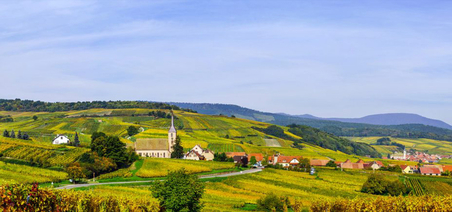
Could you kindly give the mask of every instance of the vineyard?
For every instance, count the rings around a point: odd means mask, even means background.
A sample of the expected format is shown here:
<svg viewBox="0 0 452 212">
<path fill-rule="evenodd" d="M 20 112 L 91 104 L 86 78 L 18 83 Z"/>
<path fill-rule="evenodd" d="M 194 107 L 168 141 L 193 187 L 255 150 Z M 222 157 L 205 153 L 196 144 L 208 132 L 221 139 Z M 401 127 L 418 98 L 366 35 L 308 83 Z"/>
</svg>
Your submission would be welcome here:
<svg viewBox="0 0 452 212">
<path fill-rule="evenodd" d="M 449 211 L 452 207 L 452 196 L 424 196 L 416 197 L 412 196 L 406 197 L 395 197 L 385 196 L 387 197 L 367 198 L 339 199 L 328 201 L 319 201 L 312 204 L 310 208 L 312 212 L 323 212 L 328 211 L 347 212 L 370 211 L 383 211 L 406 212 L 419 212 L 430 211 L 434 212 L 445 211 Z"/>
<path fill-rule="evenodd" d="M 117 177 L 123 177 L 125 178 L 135 176 L 144 178 L 161 177 L 166 176 L 169 171 L 174 171 L 183 168 L 189 173 L 194 173 L 209 172 L 214 170 L 218 170 L 229 169 L 234 168 L 234 164 L 225 162 L 203 161 L 180 160 L 174 159 L 151 158 L 147 158 L 142 161 L 137 161 L 134 165 L 126 169 L 122 169 L 100 176 L 99 180 L 100 179 L 105 179 Z M 141 164 L 136 166 L 135 164 Z"/>
<path fill-rule="evenodd" d="M 8 138 L 0 137 L 0 154 L 5 157 L 17 159 L 25 161 L 31 164 L 45 167 L 49 167 L 53 166 L 62 167 L 73 162 L 78 159 L 81 155 L 89 150 L 85 148 L 66 147 L 62 148 L 58 148 L 58 146 L 53 145 L 40 142 L 28 141 L 17 139 Z"/>
<path fill-rule="evenodd" d="M 129 211 L 152 212 L 157 212 L 160 210 L 158 202 L 148 195 L 128 195 L 123 193 L 121 194 L 114 192 L 109 195 L 98 193 L 87 191 L 59 190 L 53 190 L 40 188 L 36 185 L 15 185 L 9 186 L 0 186 L 0 194 L 2 197 L 0 200 L 0 208 L 4 211 L 91 211 L 95 212 L 100 211 Z"/>
<path fill-rule="evenodd" d="M 407 181 L 406 182 L 407 186 L 411 187 L 412 190 L 410 194 L 417 196 L 420 196 L 425 195 L 424 188 L 423 188 L 421 183 L 419 179 L 415 179 L 409 178 L 405 180 Z"/>
<path fill-rule="evenodd" d="M 41 182 L 39 183 L 46 182 L 57 182 L 62 180 L 67 179 L 67 174 L 64 172 L 50 170 L 41 168 L 33 167 L 22 165 L 7 163 L 0 161 L 0 185 L 8 183 L 24 183 Z"/>
</svg>

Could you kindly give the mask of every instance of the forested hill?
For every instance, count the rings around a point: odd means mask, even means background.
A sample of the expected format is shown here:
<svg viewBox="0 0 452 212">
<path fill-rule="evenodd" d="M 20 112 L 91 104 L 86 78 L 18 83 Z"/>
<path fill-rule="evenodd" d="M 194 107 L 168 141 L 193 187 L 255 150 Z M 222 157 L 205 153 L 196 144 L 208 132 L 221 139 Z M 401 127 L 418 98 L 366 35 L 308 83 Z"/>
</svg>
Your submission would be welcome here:
<svg viewBox="0 0 452 212">
<path fill-rule="evenodd" d="M 306 118 L 298 117 L 284 114 L 268 113 L 241 107 L 236 105 L 222 104 L 196 103 L 173 103 L 172 104 L 180 107 L 187 108 L 198 111 L 200 113 L 210 115 L 216 115 L 221 114 L 229 116 L 233 115 L 237 117 L 280 125 L 286 126 L 292 124 L 306 125 L 317 128 L 337 136 L 389 136 L 405 138 L 428 138 L 432 139 L 452 141 L 452 130 L 419 124 L 389 125 L 376 125 L 356 123 L 350 123 L 312 118 L 314 117 Z"/>
<path fill-rule="evenodd" d="M 7 111 L 30 112 L 55 112 L 59 111 L 82 110 L 91 109 L 95 108 L 112 109 L 142 108 L 149 109 L 166 109 L 181 110 L 181 108 L 177 106 L 164 103 L 160 103 L 143 101 L 100 101 L 68 102 L 49 102 L 26 100 L 16 99 L 14 100 L 0 99 L 0 111 Z M 191 110 L 187 111 L 195 112 Z"/>
</svg>

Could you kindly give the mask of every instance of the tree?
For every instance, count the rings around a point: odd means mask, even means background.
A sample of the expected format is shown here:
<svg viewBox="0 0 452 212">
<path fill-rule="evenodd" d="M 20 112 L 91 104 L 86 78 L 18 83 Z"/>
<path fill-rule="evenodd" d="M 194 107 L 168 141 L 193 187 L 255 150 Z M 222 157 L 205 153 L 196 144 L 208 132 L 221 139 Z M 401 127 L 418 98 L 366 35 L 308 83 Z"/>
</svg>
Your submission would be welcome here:
<svg viewBox="0 0 452 212">
<path fill-rule="evenodd" d="M 78 179 L 79 180 L 86 177 L 83 172 L 83 170 L 79 163 L 77 162 L 75 162 L 68 167 L 66 171 L 67 171 L 69 178 L 74 180 L 74 181 Z"/>
<path fill-rule="evenodd" d="M 10 138 L 11 136 L 11 138 L 15 138 L 15 135 L 14 130 L 11 130 Z"/>
<path fill-rule="evenodd" d="M 35 115 L 32 117 L 34 121 L 35 121 L 39 118 Z"/>
<path fill-rule="evenodd" d="M 25 132 L 22 139 L 25 140 L 29 140 L 29 135 L 26 133 Z"/>
<path fill-rule="evenodd" d="M 311 167 L 310 164 L 310 160 L 308 158 L 304 158 L 302 159 L 301 159 L 299 164 L 299 168 L 304 170 L 304 172 L 309 172 Z"/>
<path fill-rule="evenodd" d="M 130 126 L 127 128 L 127 132 L 129 136 L 131 136 L 135 135 L 139 133 L 138 128 L 134 126 Z"/>
<path fill-rule="evenodd" d="M 251 157 L 249 162 L 251 166 L 256 164 L 257 162 L 256 158 L 257 157 L 253 156 Z"/>
<path fill-rule="evenodd" d="M 5 129 L 3 133 L 3 137 L 10 137 L 9 134 L 8 130 Z"/>
<path fill-rule="evenodd" d="M 326 164 L 327 167 L 337 167 L 336 163 L 333 163 L 335 162 L 331 160 L 327 162 L 329 163 Z"/>
<path fill-rule="evenodd" d="M 204 192 L 204 185 L 199 179 L 196 175 L 190 175 L 186 173 L 184 169 L 179 170 L 171 172 L 169 172 L 166 180 L 162 181 L 154 181 L 151 187 L 152 194 L 154 198 L 158 199 L 159 202 L 164 211 L 176 211 L 174 212 L 185 211 L 196 212 L 202 209 L 203 205 L 200 201 L 201 197 Z"/>
<path fill-rule="evenodd" d="M 22 139 L 23 138 L 22 135 L 21 131 L 19 129 L 17 137 L 18 139 Z"/>
<path fill-rule="evenodd" d="M 79 146 L 80 144 L 79 138 L 77 133 L 76 131 L 74 138 L 74 146 Z"/>
<path fill-rule="evenodd" d="M 384 178 L 383 176 L 375 174 L 371 174 L 368 178 L 368 179 L 363 185 L 361 190 L 363 193 L 367 193 L 379 195 L 382 195 L 387 193 L 386 189 L 388 185 L 388 183 Z"/>
<path fill-rule="evenodd" d="M 126 144 L 120 141 L 120 139 L 116 136 L 107 136 L 101 132 L 93 133 L 92 138 L 91 146 L 91 151 L 97 153 L 100 157 L 104 157 L 111 158 L 115 162 L 118 167 L 123 167 L 127 166 L 136 160 L 138 157 L 135 152 L 130 150 L 126 148 Z"/>
<path fill-rule="evenodd" d="M 280 212 L 285 211 L 286 208 L 287 210 L 287 204 L 286 204 L 288 200 L 287 198 L 281 198 L 272 193 L 270 193 L 263 197 L 261 199 L 257 200 L 258 209 L 265 211 L 282 211 Z"/>
<path fill-rule="evenodd" d="M 181 145 L 181 140 L 179 136 L 176 136 L 176 138 L 174 146 L 172 148 L 171 158 L 182 158 L 184 154 L 184 151 L 182 146 Z"/>
</svg>

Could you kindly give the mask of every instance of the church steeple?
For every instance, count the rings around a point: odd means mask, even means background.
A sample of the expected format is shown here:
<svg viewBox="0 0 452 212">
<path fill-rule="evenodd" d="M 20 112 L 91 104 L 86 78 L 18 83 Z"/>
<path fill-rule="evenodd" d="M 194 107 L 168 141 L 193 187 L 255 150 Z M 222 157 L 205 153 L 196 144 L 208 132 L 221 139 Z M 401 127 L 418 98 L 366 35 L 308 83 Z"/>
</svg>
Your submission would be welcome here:
<svg viewBox="0 0 452 212">
<path fill-rule="evenodd" d="M 177 132 L 174 126 L 174 116 L 172 110 L 171 113 L 171 126 L 169 130 L 169 133 L 176 133 Z"/>
</svg>

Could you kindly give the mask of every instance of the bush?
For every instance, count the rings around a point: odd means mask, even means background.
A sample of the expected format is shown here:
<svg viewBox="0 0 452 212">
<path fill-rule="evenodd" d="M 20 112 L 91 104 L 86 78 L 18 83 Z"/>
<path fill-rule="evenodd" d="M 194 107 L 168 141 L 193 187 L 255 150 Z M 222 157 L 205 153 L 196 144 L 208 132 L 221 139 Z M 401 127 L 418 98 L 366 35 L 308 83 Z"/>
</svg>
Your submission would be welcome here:
<svg viewBox="0 0 452 212">
<path fill-rule="evenodd" d="M 395 196 L 407 194 L 409 193 L 410 189 L 403 184 L 398 180 L 392 181 L 392 182 L 384 178 L 382 175 L 373 174 L 368 177 L 368 180 L 364 183 L 362 187 L 361 192 L 366 193 L 380 195 L 388 195 Z"/>
</svg>

